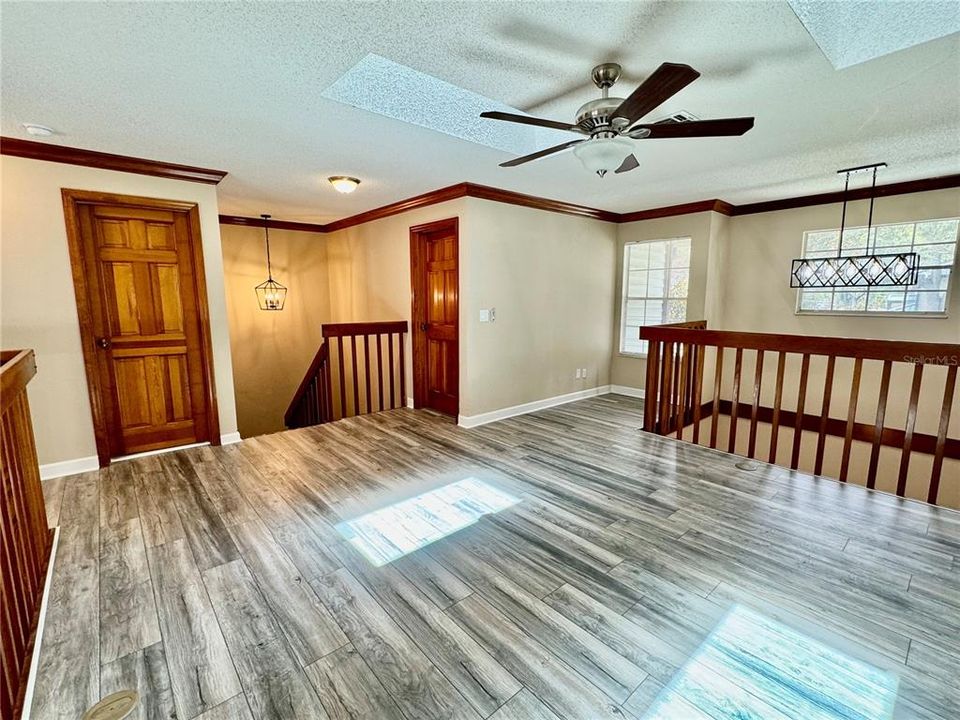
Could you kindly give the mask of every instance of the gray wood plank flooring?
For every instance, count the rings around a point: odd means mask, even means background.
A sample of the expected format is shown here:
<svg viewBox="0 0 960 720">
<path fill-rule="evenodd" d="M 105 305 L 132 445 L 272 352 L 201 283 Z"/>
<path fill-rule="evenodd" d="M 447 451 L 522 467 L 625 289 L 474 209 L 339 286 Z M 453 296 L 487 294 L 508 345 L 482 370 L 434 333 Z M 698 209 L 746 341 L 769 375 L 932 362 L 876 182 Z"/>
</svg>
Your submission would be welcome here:
<svg viewBox="0 0 960 720">
<path fill-rule="evenodd" d="M 136 688 L 143 698 L 134 717 L 149 720 L 351 719 L 392 720 L 643 720 L 734 606 L 744 607 L 898 678 L 896 718 L 951 720 L 960 714 L 960 513 L 762 464 L 755 472 L 736 469 L 736 457 L 640 432 L 642 407 L 634 400 L 611 394 L 464 431 L 438 415 L 403 409 L 247 440 L 235 446 L 197 448 L 114 464 L 106 470 L 45 482 L 48 521 L 62 527 L 31 718 L 76 720 L 98 698 L 122 688 Z M 467 476 L 479 478 L 519 498 L 519 503 L 382 567 L 371 565 L 334 527 L 340 522 Z M 822 708 L 758 695 L 753 688 L 739 702 L 762 717 L 806 719 Z M 734 716 L 713 697 L 693 702 L 679 701 L 683 718 L 722 720 Z M 710 680 L 719 688 L 731 680 L 715 668 Z M 823 682 L 845 692 L 842 673 Z"/>
</svg>

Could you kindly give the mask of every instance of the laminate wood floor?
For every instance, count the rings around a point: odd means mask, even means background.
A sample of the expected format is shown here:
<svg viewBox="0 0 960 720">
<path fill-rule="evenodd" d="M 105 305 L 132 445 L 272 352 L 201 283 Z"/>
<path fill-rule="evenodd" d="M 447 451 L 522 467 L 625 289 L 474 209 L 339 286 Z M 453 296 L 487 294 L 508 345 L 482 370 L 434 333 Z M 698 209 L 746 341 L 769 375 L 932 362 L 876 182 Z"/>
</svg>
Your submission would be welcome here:
<svg viewBox="0 0 960 720">
<path fill-rule="evenodd" d="M 960 513 L 766 465 L 752 472 L 736 469 L 734 456 L 642 433 L 639 402 L 610 394 L 466 431 L 431 413 L 398 410 L 257 438 L 222 448 L 200 448 L 141 459 L 45 484 L 50 523 L 62 527 L 31 717 L 76 719 L 103 695 L 122 688 L 137 688 L 143 698 L 135 717 L 222 720 L 233 718 L 581 720 L 612 718 L 866 718 L 882 710 L 849 710 L 895 683 L 896 717 L 957 719 L 960 709 Z M 518 504 L 382 567 L 371 566 L 335 529 L 336 523 L 464 477 L 479 478 L 521 499 Z M 719 625 L 746 633 L 746 645 L 723 646 L 712 634 Z M 787 630 L 752 630 L 738 608 Z M 778 696 L 784 672 L 810 692 Z M 770 636 L 759 650 L 744 649 Z"/>
</svg>

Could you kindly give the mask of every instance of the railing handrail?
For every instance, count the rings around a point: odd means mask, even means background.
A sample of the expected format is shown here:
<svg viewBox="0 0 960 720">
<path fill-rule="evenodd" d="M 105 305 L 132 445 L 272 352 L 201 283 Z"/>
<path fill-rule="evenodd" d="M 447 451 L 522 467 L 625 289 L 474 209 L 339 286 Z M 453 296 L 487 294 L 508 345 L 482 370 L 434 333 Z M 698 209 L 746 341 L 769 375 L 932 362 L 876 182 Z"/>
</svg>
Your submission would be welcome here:
<svg viewBox="0 0 960 720">
<path fill-rule="evenodd" d="M 290 427 L 295 412 L 310 384 L 312 380 L 319 372 L 323 363 L 328 359 L 328 347 L 324 340 L 320 345 L 308 369 L 304 375 L 284 415 L 284 422 L 285 426 Z"/>
<path fill-rule="evenodd" d="M 11 350 L 0 352 L 0 413 L 5 412 L 10 404 L 16 400 L 17 393 L 24 389 L 29 381 L 36 375 L 36 365 L 34 351 L 29 349 Z"/>
<path fill-rule="evenodd" d="M 359 322 L 324 324 L 322 328 L 322 334 L 323 338 L 398 333 L 406 333 L 408 329 L 408 321 L 403 320 L 399 321 Z"/>
<path fill-rule="evenodd" d="M 793 335 L 734 331 L 708 330 L 704 325 L 704 330 L 672 326 L 645 326 L 640 328 L 640 338 L 653 342 L 671 342 L 766 351 L 854 358 L 869 360 L 886 360 L 916 364 L 953 365 L 960 363 L 960 344 L 868 339 L 841 337 Z"/>
<path fill-rule="evenodd" d="M 692 442 L 699 445 L 702 420 L 709 420 L 709 446 L 717 449 L 719 416 L 729 417 L 727 451 L 756 458 L 758 447 L 758 424 L 770 423 L 768 462 L 776 462 L 780 427 L 793 428 L 790 467 L 798 470 L 804 431 L 811 431 L 817 438 L 812 473 L 820 476 L 824 468 L 827 437 L 843 438 L 838 481 L 847 481 L 854 441 L 870 444 L 869 464 L 865 477 L 866 488 L 876 489 L 881 447 L 890 446 L 901 449 L 895 494 L 904 497 L 910 477 L 911 453 L 933 455 L 927 488 L 927 502 L 937 504 L 944 459 L 960 459 L 960 439 L 949 434 L 950 418 L 960 365 L 960 344 L 708 330 L 704 321 L 695 321 L 692 326 L 641 326 L 638 336 L 649 343 L 643 425 L 645 431 L 684 439 L 685 429 L 692 425 Z M 917 430 L 924 367 L 945 367 L 937 432 L 931 436 Z M 888 424 L 887 403 L 893 366 L 912 366 L 912 379 L 903 429 Z M 858 422 L 864 361 L 883 361 L 873 422 Z M 839 358 L 853 361 L 849 383 L 840 387 L 847 400 L 846 419 L 830 417 Z M 826 357 L 819 407 L 806 409 L 810 371 L 813 357 Z M 785 390 L 787 355 L 801 355 L 800 372 L 789 381 L 796 379 L 795 409 L 790 409 Z M 763 404 L 765 354 L 775 355 L 776 375 L 772 407 Z M 732 387 L 729 400 L 723 396 L 724 355 L 733 355 Z M 704 368 L 709 358 L 713 358 L 712 386 L 704 403 Z M 747 443 L 737 442 L 739 420 L 749 421 Z M 743 377 L 746 352 L 756 353 L 750 377 Z"/>
</svg>

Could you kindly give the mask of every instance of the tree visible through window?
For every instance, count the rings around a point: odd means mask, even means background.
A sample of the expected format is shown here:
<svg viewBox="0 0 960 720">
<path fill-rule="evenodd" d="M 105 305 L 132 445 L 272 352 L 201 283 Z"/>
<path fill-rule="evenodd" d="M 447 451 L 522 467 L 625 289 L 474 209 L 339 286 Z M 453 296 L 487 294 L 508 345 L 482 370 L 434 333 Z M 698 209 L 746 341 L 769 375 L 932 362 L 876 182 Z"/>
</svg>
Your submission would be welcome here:
<svg viewBox="0 0 960 720">
<path fill-rule="evenodd" d="M 640 326 L 686 321 L 690 266 L 691 239 L 687 237 L 663 240 L 629 243 L 624 248 L 624 266 L 620 351 L 626 354 L 647 354 L 647 343 L 639 339 Z"/>
<path fill-rule="evenodd" d="M 920 257 L 920 270 L 917 284 L 906 287 L 882 287 L 803 289 L 798 290 L 798 311 L 802 313 L 907 314 L 943 314 L 946 310 L 948 290 L 957 252 L 959 218 L 873 226 L 868 239 L 866 228 L 847 228 L 844 232 L 842 255 L 889 254 L 901 252 L 917 252 Z M 836 256 L 839 242 L 839 229 L 804 232 L 803 257 L 814 258 Z"/>
</svg>

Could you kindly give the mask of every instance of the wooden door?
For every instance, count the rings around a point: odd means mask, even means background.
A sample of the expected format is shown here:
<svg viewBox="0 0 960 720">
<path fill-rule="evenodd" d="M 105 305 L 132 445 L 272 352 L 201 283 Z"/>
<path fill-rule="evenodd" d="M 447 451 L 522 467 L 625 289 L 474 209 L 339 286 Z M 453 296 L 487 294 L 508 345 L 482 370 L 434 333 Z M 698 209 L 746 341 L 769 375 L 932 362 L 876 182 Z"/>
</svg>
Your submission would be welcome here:
<svg viewBox="0 0 960 720">
<path fill-rule="evenodd" d="M 102 466 L 117 456 L 205 441 L 219 442 L 198 214 L 195 204 L 64 190 L 64 202 L 83 346 L 99 457 Z"/>
<path fill-rule="evenodd" d="M 414 406 L 429 408 L 457 417 L 459 406 L 458 276 L 458 218 L 453 218 L 411 228 L 411 266 L 413 297 L 413 344 Z"/>
</svg>

